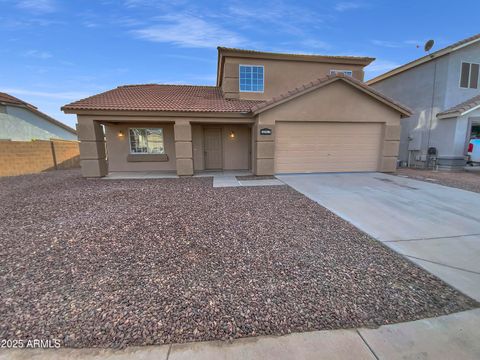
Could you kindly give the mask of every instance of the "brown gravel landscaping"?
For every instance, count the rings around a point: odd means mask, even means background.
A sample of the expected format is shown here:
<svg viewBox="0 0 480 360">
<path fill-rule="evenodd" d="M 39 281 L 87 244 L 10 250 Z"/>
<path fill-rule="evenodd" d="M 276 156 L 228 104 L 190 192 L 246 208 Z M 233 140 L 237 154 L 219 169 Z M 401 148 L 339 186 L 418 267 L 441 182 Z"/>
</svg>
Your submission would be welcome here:
<svg viewBox="0 0 480 360">
<path fill-rule="evenodd" d="M 457 188 L 474 192 L 480 193 L 480 171 L 472 172 L 463 171 L 459 172 L 445 171 L 438 171 L 415 169 L 403 168 L 397 170 L 397 175 L 410 177 L 414 179 Z"/>
<path fill-rule="evenodd" d="M 146 180 L 97 180 L 81 178 L 78 171 L 58 171 L 40 174 L 0 179 L 0 257 L 0 339 L 60 339 L 65 347 L 111 347 L 232 338 L 313 330 L 373 326 L 451 313 L 475 307 L 477 303 L 458 292 L 288 186 L 213 188 L 211 178 L 154 179 Z"/>
</svg>

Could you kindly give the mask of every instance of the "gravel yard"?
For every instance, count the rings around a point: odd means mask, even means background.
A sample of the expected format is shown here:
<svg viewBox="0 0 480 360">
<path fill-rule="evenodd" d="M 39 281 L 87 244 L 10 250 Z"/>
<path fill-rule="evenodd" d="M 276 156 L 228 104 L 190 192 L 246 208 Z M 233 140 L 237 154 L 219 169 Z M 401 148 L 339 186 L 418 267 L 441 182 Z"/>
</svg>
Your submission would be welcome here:
<svg viewBox="0 0 480 360">
<path fill-rule="evenodd" d="M 41 174 L 0 179 L 0 339 L 60 339 L 64 347 L 106 347 L 235 338 L 258 335 L 325 329 L 373 326 L 445 314 L 475 307 L 476 303 L 396 254 L 332 213 L 287 186 L 212 188 L 212 178 L 155 179 L 149 180 L 94 180 L 81 178 L 78 171 L 55 171 Z"/>
<path fill-rule="evenodd" d="M 464 171 L 460 172 L 444 171 L 438 171 L 414 169 L 402 168 L 397 170 L 397 175 L 406 176 L 415 179 L 452 187 L 453 187 L 470 191 L 480 193 L 480 171 L 472 172 L 468 172 Z"/>
</svg>

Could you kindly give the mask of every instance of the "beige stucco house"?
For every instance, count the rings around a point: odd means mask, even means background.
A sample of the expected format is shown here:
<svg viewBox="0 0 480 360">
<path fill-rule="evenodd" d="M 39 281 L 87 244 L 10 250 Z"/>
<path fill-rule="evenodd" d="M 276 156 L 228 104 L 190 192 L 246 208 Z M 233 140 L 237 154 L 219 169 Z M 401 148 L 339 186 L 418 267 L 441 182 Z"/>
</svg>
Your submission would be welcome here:
<svg viewBox="0 0 480 360">
<path fill-rule="evenodd" d="M 219 47 L 218 51 L 217 86 L 165 85 L 152 84 L 123 86 L 67 105 L 62 108 L 64 112 L 77 114 L 78 120 L 77 130 L 80 142 L 82 174 L 88 177 L 105 176 L 108 172 L 141 171 L 171 171 L 185 177 L 204 170 L 249 170 L 258 175 L 286 173 L 373 171 L 391 172 L 396 170 L 401 118 L 410 115 L 410 110 L 363 83 L 364 68 L 375 59 L 364 57 L 328 56 L 272 53 Z"/>
</svg>

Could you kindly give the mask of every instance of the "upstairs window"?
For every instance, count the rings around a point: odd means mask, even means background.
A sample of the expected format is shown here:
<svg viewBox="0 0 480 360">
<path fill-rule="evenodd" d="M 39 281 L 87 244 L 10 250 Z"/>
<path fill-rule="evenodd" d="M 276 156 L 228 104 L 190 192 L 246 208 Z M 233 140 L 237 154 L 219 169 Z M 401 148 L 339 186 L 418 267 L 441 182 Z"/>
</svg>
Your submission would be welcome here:
<svg viewBox="0 0 480 360">
<path fill-rule="evenodd" d="M 330 75 L 342 74 L 348 76 L 352 76 L 353 74 L 352 70 L 341 70 L 331 69 L 330 71 Z"/>
<path fill-rule="evenodd" d="M 163 133 L 163 128 L 131 128 L 129 130 L 130 150 L 131 154 L 164 154 L 165 152 L 164 148 Z"/>
<path fill-rule="evenodd" d="M 239 84 L 240 92 L 264 92 L 264 66 L 248 65 L 239 65 L 239 72 L 240 73 L 239 80 Z"/>
<path fill-rule="evenodd" d="M 461 67 L 460 87 L 463 88 L 468 88 L 477 89 L 478 85 L 479 73 L 479 64 L 462 62 Z"/>
</svg>

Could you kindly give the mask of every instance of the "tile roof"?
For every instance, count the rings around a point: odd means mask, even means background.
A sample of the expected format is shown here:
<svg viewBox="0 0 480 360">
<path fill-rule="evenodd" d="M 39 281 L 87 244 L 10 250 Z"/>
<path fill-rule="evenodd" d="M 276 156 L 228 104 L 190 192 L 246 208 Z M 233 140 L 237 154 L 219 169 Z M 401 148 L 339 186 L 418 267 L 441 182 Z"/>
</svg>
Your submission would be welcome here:
<svg viewBox="0 0 480 360">
<path fill-rule="evenodd" d="M 378 82 L 397 74 L 427 62 L 455 51 L 465 45 L 473 42 L 480 41 L 480 34 L 477 34 L 459 41 L 425 56 L 421 57 L 401 66 L 391 70 L 367 81 L 368 86 Z"/>
<path fill-rule="evenodd" d="M 448 115 L 457 116 L 463 115 L 465 113 L 478 107 L 480 107 L 480 95 L 478 95 L 468 100 L 437 114 L 437 117 L 444 117 Z"/>
<path fill-rule="evenodd" d="M 145 84 L 143 85 L 130 85 L 122 86 L 69 104 L 62 107 L 62 110 L 91 110 L 156 111 L 195 112 L 227 112 L 246 113 L 250 112 L 251 107 L 263 101 L 253 100 L 225 99 L 220 88 L 213 86 L 175 85 L 151 84 Z"/>
<path fill-rule="evenodd" d="M 280 103 L 287 99 L 295 97 L 323 86 L 335 81 L 342 80 L 358 88 L 371 95 L 379 98 L 388 105 L 395 108 L 405 116 L 411 116 L 413 110 L 370 87 L 364 83 L 350 76 L 339 73 L 332 75 L 328 75 L 322 78 L 313 81 L 300 87 L 291 90 L 286 93 L 282 94 L 262 103 L 255 105 L 252 109 L 252 113 L 259 113 Z"/>
</svg>

